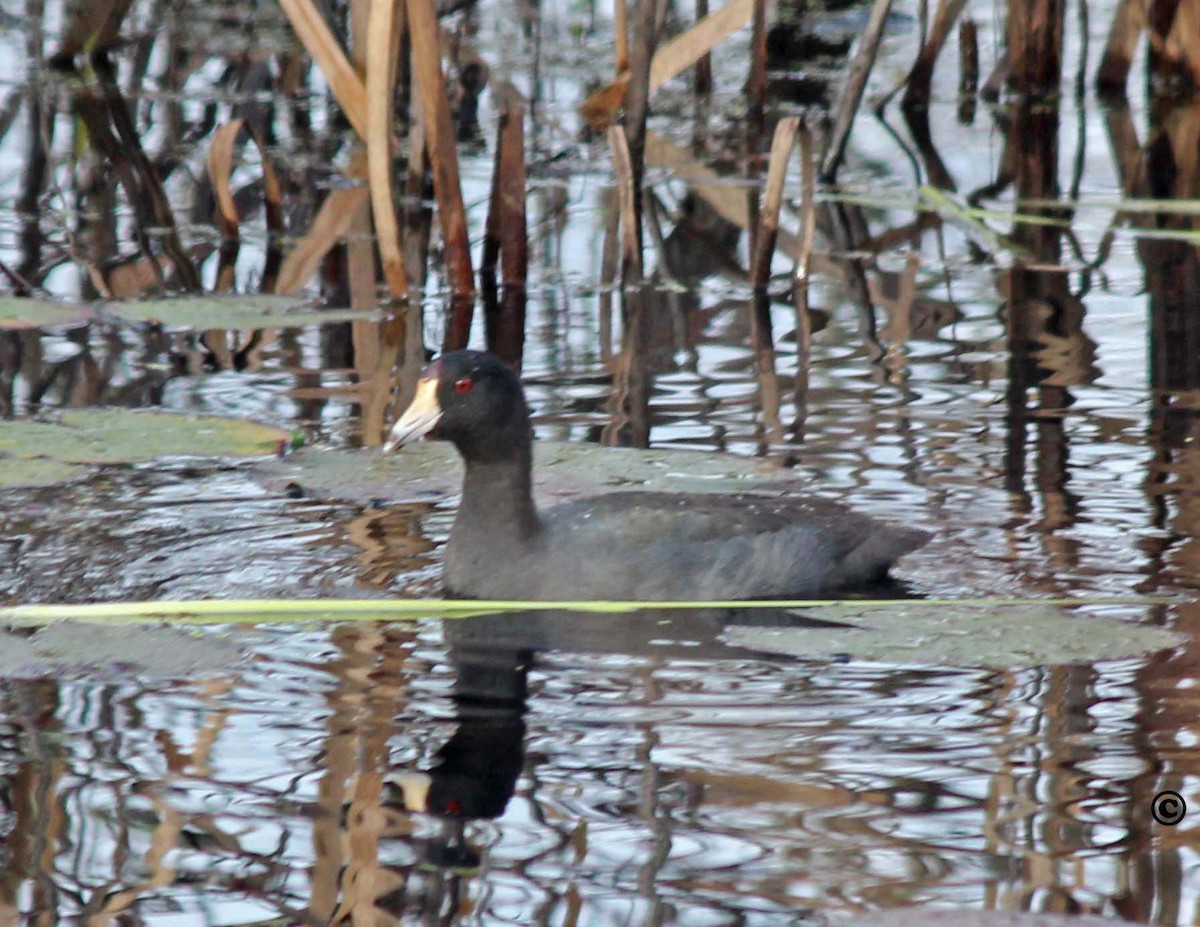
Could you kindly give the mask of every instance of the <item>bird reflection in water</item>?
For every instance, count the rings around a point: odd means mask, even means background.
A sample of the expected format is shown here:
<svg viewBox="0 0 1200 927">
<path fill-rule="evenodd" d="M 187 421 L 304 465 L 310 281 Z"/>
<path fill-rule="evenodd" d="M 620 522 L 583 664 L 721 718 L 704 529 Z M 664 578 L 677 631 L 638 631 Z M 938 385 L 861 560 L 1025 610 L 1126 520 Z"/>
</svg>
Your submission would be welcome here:
<svg viewBox="0 0 1200 927">
<path fill-rule="evenodd" d="M 791 609 L 744 609 L 733 607 L 681 611 L 649 608 L 634 613 L 595 615 L 551 609 L 504 613 L 446 621 L 443 630 L 455 676 L 453 694 L 455 732 L 436 753 L 428 769 L 393 771 L 383 791 L 383 820 L 375 856 L 342 869 L 340 915 L 364 910 L 401 920 L 424 915 L 452 922 L 472 905 L 465 891 L 487 865 L 487 851 L 499 838 L 477 823 L 502 818 L 526 766 L 525 743 L 528 674 L 537 654 L 548 652 L 685 660 L 788 660 L 725 643 L 724 636 L 732 625 L 767 627 L 834 627 Z M 872 595 L 903 595 L 907 591 L 894 584 L 872 590 Z"/>
<path fill-rule="evenodd" d="M 478 869 L 482 853 L 465 838 L 465 827 L 472 821 L 500 818 L 512 797 L 524 763 L 525 715 L 528 671 L 532 655 L 529 650 L 498 648 L 472 642 L 451 646 L 450 657 L 456 672 L 454 695 L 456 732 L 437 752 L 434 766 L 429 770 L 397 773 L 389 778 L 389 793 L 385 797 L 390 805 L 411 814 L 424 814 L 440 820 L 441 830 L 437 837 L 420 842 L 417 850 L 425 866 L 461 871 Z"/>
</svg>

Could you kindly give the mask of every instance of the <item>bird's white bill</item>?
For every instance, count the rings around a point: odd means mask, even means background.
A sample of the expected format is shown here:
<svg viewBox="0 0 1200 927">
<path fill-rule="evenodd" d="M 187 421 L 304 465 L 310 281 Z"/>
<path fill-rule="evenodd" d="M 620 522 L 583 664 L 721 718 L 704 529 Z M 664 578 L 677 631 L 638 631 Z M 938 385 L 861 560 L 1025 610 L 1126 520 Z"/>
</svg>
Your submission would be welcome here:
<svg viewBox="0 0 1200 927">
<path fill-rule="evenodd" d="M 383 452 L 388 453 L 413 442 L 430 432 L 437 424 L 443 413 L 437 398 L 438 381 L 435 377 L 418 381 L 414 397 L 408 408 L 394 424 L 383 447 Z"/>
<path fill-rule="evenodd" d="M 428 797 L 434 780 L 429 774 L 417 772 L 410 772 L 390 776 L 389 781 L 400 789 L 403 799 L 405 810 L 417 813 L 422 813 L 428 811 Z"/>
</svg>

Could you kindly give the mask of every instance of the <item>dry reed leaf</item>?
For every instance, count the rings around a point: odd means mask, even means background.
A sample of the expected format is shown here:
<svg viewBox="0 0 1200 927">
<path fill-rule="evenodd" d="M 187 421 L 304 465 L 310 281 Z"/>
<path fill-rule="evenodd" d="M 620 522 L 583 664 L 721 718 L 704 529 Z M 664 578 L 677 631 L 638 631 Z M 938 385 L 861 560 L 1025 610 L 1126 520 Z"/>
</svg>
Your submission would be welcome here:
<svg viewBox="0 0 1200 927">
<path fill-rule="evenodd" d="M 218 127 L 213 133 L 207 161 L 208 170 L 216 201 L 218 227 L 223 237 L 237 238 L 239 234 L 239 218 L 231 187 L 231 177 L 233 166 L 233 148 L 237 138 L 243 127 L 245 121 L 239 118 Z"/>
<path fill-rule="evenodd" d="M 652 92 L 691 66 L 725 40 L 746 26 L 750 24 L 754 8 L 754 0 L 733 0 L 725 6 L 701 20 L 671 41 L 661 46 L 655 53 L 651 62 L 649 85 Z"/>
<path fill-rule="evenodd" d="M 451 310 L 442 347 L 447 350 L 465 347 L 468 340 L 475 293 L 468 229 L 459 170 L 457 143 L 454 121 L 449 106 L 445 78 L 442 68 L 437 11 L 432 0 L 406 0 L 405 7 L 411 42 L 411 68 L 421 100 L 421 115 L 426 138 L 442 235 L 445 266 L 451 289 Z"/>
<path fill-rule="evenodd" d="M 366 138 L 367 108 L 365 84 L 346 57 L 340 44 L 311 0 L 278 0 L 300 40 L 317 65 L 346 116 L 360 138 Z"/>
<path fill-rule="evenodd" d="M 400 242 L 400 232 L 392 190 L 391 125 L 396 46 L 394 41 L 396 0 L 372 0 L 367 33 L 366 70 L 367 117 L 366 123 L 367 165 L 371 202 L 378 247 L 386 281 L 393 298 L 399 300 L 406 299 L 410 290 Z"/>
<path fill-rule="evenodd" d="M 638 223 L 635 205 L 634 179 L 627 137 L 622 126 L 613 124 L 608 130 L 608 135 L 618 196 L 623 258 L 623 283 L 639 282 L 642 277 L 642 264 Z"/>
<path fill-rule="evenodd" d="M 649 87 L 651 93 L 698 61 L 723 41 L 750 23 L 753 15 L 754 0 L 733 0 L 729 4 L 700 20 L 686 31 L 658 49 L 651 60 Z M 619 57 L 619 76 L 612 82 L 588 96 L 579 107 L 579 112 L 593 129 L 598 131 L 606 128 L 623 105 L 630 78 L 626 65 L 622 68 Z"/>
<path fill-rule="evenodd" d="M 358 210 L 367 201 L 368 191 L 365 186 L 333 190 L 324 201 L 307 234 L 300 239 L 290 253 L 285 257 L 275 284 L 274 292 L 282 294 L 294 293 L 300 290 L 316 272 L 323 258 L 346 234 Z"/>
</svg>

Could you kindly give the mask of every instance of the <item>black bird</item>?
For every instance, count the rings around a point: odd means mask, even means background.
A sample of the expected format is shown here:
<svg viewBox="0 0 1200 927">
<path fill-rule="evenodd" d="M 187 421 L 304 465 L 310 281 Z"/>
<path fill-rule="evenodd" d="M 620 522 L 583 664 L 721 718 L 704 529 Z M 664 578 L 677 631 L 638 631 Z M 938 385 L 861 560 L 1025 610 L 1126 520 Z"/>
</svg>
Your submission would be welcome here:
<svg viewBox="0 0 1200 927">
<path fill-rule="evenodd" d="M 461 500 L 445 551 L 444 583 L 449 594 L 477 598 L 550 601 L 609 600 L 724 600 L 801 597 L 883 580 L 892 562 L 929 540 L 925 531 L 887 524 L 828 500 L 736 494 L 622 492 L 566 503 L 538 512 L 531 493 L 532 431 L 524 393 L 517 377 L 497 357 L 481 352 L 458 351 L 446 354 L 424 370 L 413 401 L 391 430 L 383 451 L 389 452 L 427 435 L 454 443 L 467 466 Z"/>
</svg>

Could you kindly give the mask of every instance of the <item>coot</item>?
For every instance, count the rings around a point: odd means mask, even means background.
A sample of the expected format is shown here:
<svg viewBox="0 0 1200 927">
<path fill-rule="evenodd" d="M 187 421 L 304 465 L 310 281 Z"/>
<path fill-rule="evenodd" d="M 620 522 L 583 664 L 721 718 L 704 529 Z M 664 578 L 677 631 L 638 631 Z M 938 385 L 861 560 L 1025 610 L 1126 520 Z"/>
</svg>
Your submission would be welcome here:
<svg viewBox="0 0 1200 927">
<path fill-rule="evenodd" d="M 477 598 L 535 600 L 731 600 L 753 598 L 802 597 L 879 581 L 896 559 L 922 545 L 929 538 L 925 531 L 889 525 L 827 500 L 736 494 L 622 492 L 562 504 L 539 513 L 531 494 L 532 432 L 524 393 L 516 376 L 493 354 L 458 350 L 444 355 L 424 370 L 412 403 L 392 428 L 383 451 L 390 452 L 427 435 L 453 442 L 467 465 L 462 496 L 445 552 L 444 582 L 449 594 Z"/>
</svg>

